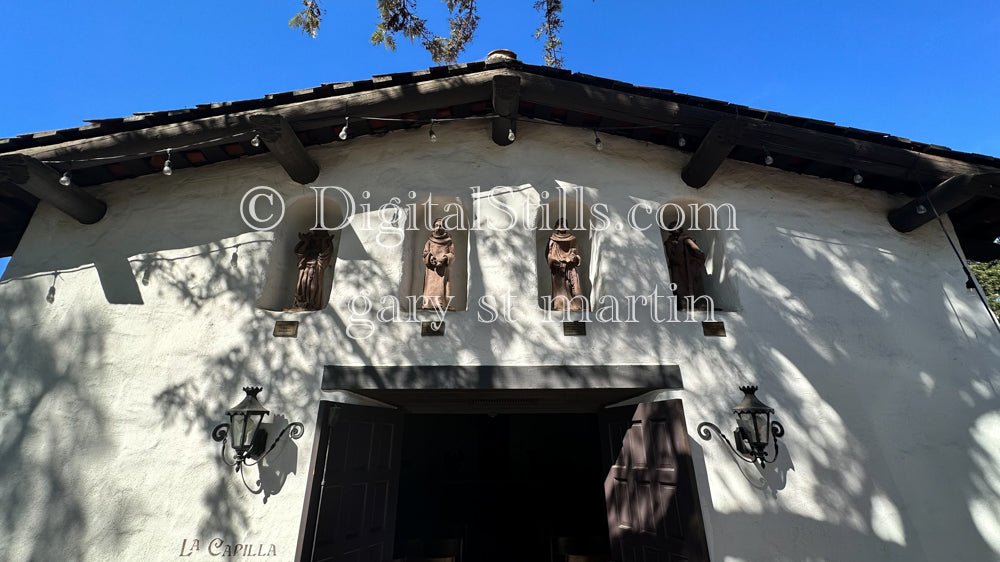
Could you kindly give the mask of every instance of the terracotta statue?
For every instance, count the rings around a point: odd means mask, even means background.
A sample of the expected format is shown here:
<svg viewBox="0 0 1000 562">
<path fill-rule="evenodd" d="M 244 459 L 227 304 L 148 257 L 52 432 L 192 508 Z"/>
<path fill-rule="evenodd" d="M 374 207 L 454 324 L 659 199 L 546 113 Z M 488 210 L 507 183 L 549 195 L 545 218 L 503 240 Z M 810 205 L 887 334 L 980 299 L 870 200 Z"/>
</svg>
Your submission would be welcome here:
<svg viewBox="0 0 1000 562">
<path fill-rule="evenodd" d="M 451 285 L 450 281 L 451 271 L 455 258 L 455 246 L 449 234 L 443 227 L 443 220 L 439 218 L 434 221 L 434 230 L 423 248 L 422 257 L 425 268 L 422 303 L 421 309 L 443 309 L 448 308 L 448 298 L 451 294 Z"/>
<path fill-rule="evenodd" d="M 565 219 L 559 218 L 553 227 L 554 231 L 549 239 L 546 251 L 546 260 L 551 272 L 552 288 L 552 310 L 563 310 L 580 311 L 583 307 L 583 299 L 573 297 L 582 297 L 582 290 L 578 270 L 582 262 L 575 236 L 566 228 Z"/>
<path fill-rule="evenodd" d="M 690 299 L 684 298 L 689 296 L 695 299 L 705 294 L 704 284 L 705 256 L 696 243 L 684 230 L 675 224 L 671 225 L 672 230 L 664 244 L 668 262 L 671 282 L 677 285 L 673 293 L 677 298 L 678 307 L 686 307 Z M 703 298 L 697 305 L 702 306 Z"/>
<path fill-rule="evenodd" d="M 324 271 L 329 267 L 333 252 L 333 236 L 329 231 L 311 230 L 305 233 L 298 233 L 299 241 L 295 246 L 294 251 L 298 259 L 298 278 L 293 306 L 293 310 L 319 310 L 324 307 L 323 290 Z"/>
</svg>

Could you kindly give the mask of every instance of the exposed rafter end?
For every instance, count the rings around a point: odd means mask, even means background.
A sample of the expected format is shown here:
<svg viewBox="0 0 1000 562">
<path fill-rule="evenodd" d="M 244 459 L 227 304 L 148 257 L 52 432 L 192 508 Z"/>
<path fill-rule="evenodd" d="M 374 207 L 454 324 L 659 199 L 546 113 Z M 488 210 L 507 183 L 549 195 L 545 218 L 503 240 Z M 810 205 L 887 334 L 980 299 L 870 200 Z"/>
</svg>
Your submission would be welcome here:
<svg viewBox="0 0 1000 562">
<path fill-rule="evenodd" d="M 284 117 L 278 114 L 258 113 L 249 116 L 249 120 L 265 145 L 293 181 L 302 184 L 312 183 L 318 176 L 320 170 L 318 165 L 308 153 L 289 123 Z"/>
<path fill-rule="evenodd" d="M 888 221 L 892 227 L 901 232 L 910 232 L 935 219 L 935 212 L 941 216 L 979 195 L 996 196 L 1000 190 L 1000 172 L 992 173 L 955 175 L 942 182 L 929 192 L 888 213 Z"/>
<path fill-rule="evenodd" d="M 76 187 L 61 185 L 59 181 L 61 176 L 59 172 L 36 159 L 22 154 L 10 154 L 0 156 L 0 181 L 5 180 L 12 182 L 25 191 L 46 202 L 83 224 L 92 224 L 98 222 L 106 213 L 107 205 L 102 201 L 88 194 Z"/>
<path fill-rule="evenodd" d="M 734 148 L 740 141 L 745 129 L 743 122 L 739 118 L 731 117 L 726 117 L 715 122 L 681 173 L 683 181 L 690 187 L 699 188 L 705 186 Z"/>
<path fill-rule="evenodd" d="M 506 146 L 513 143 L 512 133 L 516 133 L 516 119 L 518 112 L 520 97 L 520 77 L 512 75 L 497 75 L 492 78 L 492 101 L 494 112 L 499 116 L 492 120 L 491 133 L 493 142 L 500 146 Z"/>
</svg>

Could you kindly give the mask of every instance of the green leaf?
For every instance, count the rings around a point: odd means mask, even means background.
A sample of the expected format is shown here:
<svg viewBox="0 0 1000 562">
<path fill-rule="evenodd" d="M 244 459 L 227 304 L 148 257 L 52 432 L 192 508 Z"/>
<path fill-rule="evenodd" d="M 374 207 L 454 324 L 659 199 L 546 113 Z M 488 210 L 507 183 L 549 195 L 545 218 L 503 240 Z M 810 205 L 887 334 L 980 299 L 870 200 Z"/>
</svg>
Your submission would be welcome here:
<svg viewBox="0 0 1000 562">
<path fill-rule="evenodd" d="M 973 273 L 982 287 L 990 307 L 994 313 L 1000 315 L 1000 260 L 995 260 L 991 262 L 969 262 L 970 269 Z"/>
</svg>

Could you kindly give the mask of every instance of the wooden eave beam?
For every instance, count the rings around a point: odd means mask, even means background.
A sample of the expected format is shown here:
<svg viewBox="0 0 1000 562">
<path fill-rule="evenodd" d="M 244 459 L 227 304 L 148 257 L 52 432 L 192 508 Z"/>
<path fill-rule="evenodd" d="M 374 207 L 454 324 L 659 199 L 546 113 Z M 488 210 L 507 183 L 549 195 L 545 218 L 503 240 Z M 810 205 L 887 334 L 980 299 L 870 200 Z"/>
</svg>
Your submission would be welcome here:
<svg viewBox="0 0 1000 562">
<path fill-rule="evenodd" d="M 343 124 L 345 115 L 373 117 L 398 115 L 402 113 L 434 109 L 490 100 L 493 76 L 509 71 L 490 70 L 465 75 L 353 93 L 332 97 L 275 106 L 266 112 L 282 116 L 296 132 Z M 255 128 L 248 117 L 262 112 L 259 108 L 252 111 L 240 112 L 49 145 L 24 149 L 19 152 L 43 161 L 71 163 L 75 170 L 135 159 L 137 154 L 164 152 L 169 148 L 213 146 L 234 142 L 235 136 L 249 141 Z"/>
<path fill-rule="evenodd" d="M 740 119 L 733 117 L 727 117 L 717 121 L 702 140 L 692 157 L 682 170 L 681 177 L 688 186 L 695 188 L 704 187 L 728 156 L 734 147 L 741 142 L 744 126 Z"/>
<path fill-rule="evenodd" d="M 702 137 L 716 121 L 731 114 L 698 107 L 682 105 L 678 103 L 570 81 L 520 72 L 511 72 L 521 79 L 520 100 L 542 106 L 561 108 L 586 114 L 597 115 L 605 119 L 641 125 L 654 125 L 669 130 Z"/>
<path fill-rule="evenodd" d="M 519 76 L 499 74 L 492 78 L 492 104 L 497 117 L 493 118 L 491 125 L 491 134 L 493 142 L 500 146 L 506 146 L 515 142 L 510 139 L 510 132 L 516 132 L 516 120 L 518 113 L 520 94 L 520 80 Z"/>
<path fill-rule="evenodd" d="M 291 179 L 301 184 L 309 184 L 317 178 L 320 170 L 319 166 L 309 154 L 286 119 L 279 114 L 259 113 L 248 116 L 250 121 L 260 138 Z"/>
<path fill-rule="evenodd" d="M 899 232 L 910 232 L 935 219 L 935 210 L 938 215 L 943 215 L 979 195 L 994 196 L 1000 189 L 1000 171 L 990 173 L 957 175 L 947 179 L 925 194 L 896 209 L 891 210 L 888 214 L 889 223 Z"/>
<path fill-rule="evenodd" d="M 951 158 L 922 153 L 902 148 L 826 133 L 789 125 L 755 119 L 745 119 L 744 144 L 766 148 L 772 152 L 853 169 L 865 174 L 880 175 L 919 183 L 934 184 L 955 175 L 990 173 L 1000 171 L 995 168 L 974 164 Z"/>
<path fill-rule="evenodd" d="M 934 185 L 955 174 L 976 174 L 1000 171 L 994 168 L 892 146 L 750 117 L 740 117 L 743 127 L 740 144 L 757 149 L 765 147 L 771 152 L 858 170 L 861 174 L 880 175 Z M 521 78 L 520 97 L 522 101 L 546 106 L 559 107 L 638 125 L 654 125 L 663 129 L 697 137 L 704 137 L 720 119 L 735 117 L 732 113 L 565 80 L 512 71 Z"/>
<path fill-rule="evenodd" d="M 76 187 L 59 184 L 60 173 L 34 158 L 21 154 L 0 155 L 0 181 L 10 181 L 25 191 L 52 205 L 69 216 L 84 224 L 93 224 L 100 220 L 108 210 L 105 203 Z"/>
<path fill-rule="evenodd" d="M 733 113 L 651 97 L 629 91 L 586 84 L 509 69 L 493 69 L 465 75 L 442 78 L 275 106 L 266 112 L 281 115 L 296 132 L 343 124 L 344 115 L 384 116 L 449 107 L 462 107 L 466 104 L 492 99 L 495 90 L 494 77 L 515 77 L 519 79 L 518 101 L 600 116 L 608 120 L 652 126 L 687 135 L 705 137 L 720 119 L 734 117 Z M 933 186 L 950 176 L 998 172 L 997 168 L 973 164 L 950 158 L 754 118 L 742 117 L 741 145 L 759 149 L 762 145 L 774 153 L 855 169 L 865 175 L 878 175 Z M 233 142 L 233 137 L 244 135 L 241 140 L 249 140 L 253 129 L 248 117 L 262 110 L 247 111 L 38 147 L 24 149 L 20 152 L 53 164 L 64 171 L 72 161 L 74 170 L 134 159 L 136 154 L 162 151 L 182 145 L 196 148 Z"/>
</svg>

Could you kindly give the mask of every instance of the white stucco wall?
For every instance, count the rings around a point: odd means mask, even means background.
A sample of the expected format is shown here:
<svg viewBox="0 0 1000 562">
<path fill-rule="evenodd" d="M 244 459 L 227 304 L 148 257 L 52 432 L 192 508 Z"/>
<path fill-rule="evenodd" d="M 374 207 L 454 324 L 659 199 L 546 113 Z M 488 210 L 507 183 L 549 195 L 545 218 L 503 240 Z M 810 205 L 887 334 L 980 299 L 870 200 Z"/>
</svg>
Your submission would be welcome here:
<svg viewBox="0 0 1000 562">
<path fill-rule="evenodd" d="M 653 322 L 642 306 L 636 323 L 591 323 L 586 337 L 563 337 L 561 324 L 544 322 L 538 299 L 536 232 L 525 227 L 535 212 L 519 213 L 520 225 L 501 233 L 507 217 L 491 204 L 477 207 L 483 228 L 469 234 L 468 311 L 448 313 L 445 337 L 420 338 L 420 324 L 379 322 L 374 312 L 352 319 L 351 297 L 399 297 L 407 245 L 382 247 L 359 213 L 340 237 L 330 305 L 319 313 L 268 312 L 255 306 L 266 287 L 273 234 L 248 230 L 238 214 L 243 193 L 256 185 L 276 188 L 288 206 L 314 192 L 291 182 L 268 156 L 108 184 L 92 191 L 108 203 L 108 215 L 96 225 L 82 226 L 41 203 L 0 284 L 0 528 L 5 536 L 0 556 L 10 560 L 134 560 L 211 559 L 210 541 L 246 544 L 287 561 L 294 556 L 308 474 L 323 365 L 416 364 L 511 365 L 667 364 L 679 366 L 686 389 L 669 393 L 683 399 L 712 560 L 1000 560 L 999 339 L 975 296 L 966 292 L 963 270 L 936 224 L 903 236 L 888 225 L 884 214 L 903 200 L 878 192 L 727 160 L 710 184 L 695 192 L 678 175 L 688 156 L 667 148 L 604 135 L 604 151 L 595 152 L 591 132 L 521 123 L 513 146 L 498 148 L 477 121 L 436 126 L 439 142 L 428 144 L 425 131 L 402 132 L 311 149 L 323 169 L 314 186 L 339 186 L 375 207 L 394 198 L 457 197 L 473 208 L 473 190 L 507 186 L 499 200 L 516 207 L 576 185 L 588 204 L 605 204 L 612 226 L 590 241 L 594 292 L 615 297 L 669 292 L 660 231 L 616 230 L 634 204 L 689 199 L 734 205 L 738 230 L 719 234 L 738 310 L 716 313 L 726 326 L 727 338 L 705 338 L 699 322 Z M 282 422 L 304 421 L 306 435 L 282 449 L 263 479 L 274 495 L 251 495 L 219 457 L 209 433 L 250 383 L 266 387 L 260 398 Z M 755 383 L 786 429 L 780 458 L 764 470 L 735 462 L 720 442 L 699 440 L 694 429 L 703 420 L 731 429 L 731 411 L 745 383 Z M 481 296 L 513 295 L 512 320 L 480 321 Z M 273 338 L 275 320 L 300 320 L 298 338 Z M 349 338 L 349 326 L 360 321 L 374 322 L 371 338 Z M 556 388 L 580 384 L 555 378 L 537 383 Z M 453 381 L 427 380 L 415 386 L 449 386 Z"/>
</svg>

